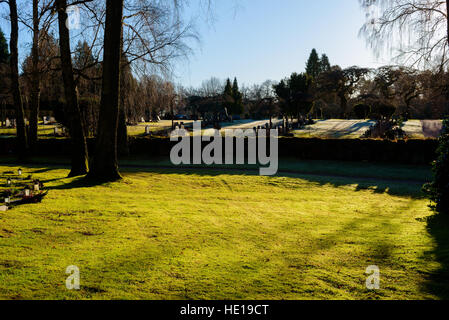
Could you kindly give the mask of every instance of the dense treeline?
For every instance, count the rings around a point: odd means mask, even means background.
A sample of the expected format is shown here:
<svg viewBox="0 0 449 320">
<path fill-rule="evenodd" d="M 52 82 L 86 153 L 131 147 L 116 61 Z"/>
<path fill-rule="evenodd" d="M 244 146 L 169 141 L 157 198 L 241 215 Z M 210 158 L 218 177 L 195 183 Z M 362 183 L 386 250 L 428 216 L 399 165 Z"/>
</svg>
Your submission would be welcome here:
<svg viewBox="0 0 449 320">
<path fill-rule="evenodd" d="M 238 114 L 250 118 L 266 118 L 272 116 L 282 116 L 293 119 L 306 118 L 325 119 L 330 118 L 353 119 L 376 119 L 394 117 L 406 119 L 440 119 L 449 113 L 449 73 L 439 70 L 435 71 L 427 70 L 423 71 L 403 66 L 385 66 L 374 69 L 364 68 L 355 66 L 342 69 L 339 65 L 331 65 L 328 57 L 324 54 L 320 57 L 314 48 L 306 65 L 306 70 L 301 73 L 292 73 L 290 77 L 283 79 L 278 82 L 267 81 L 260 85 L 254 85 L 250 87 L 243 86 L 241 90 L 243 109 Z M 211 98 L 222 96 L 229 96 L 230 84 L 229 78 L 225 84 L 216 77 L 204 82 L 200 89 L 189 89 L 190 97 L 195 102 L 188 104 L 191 109 L 195 109 L 202 97 L 202 105 L 208 106 Z M 224 99 L 223 106 L 230 110 L 232 106 L 228 99 Z"/>
<path fill-rule="evenodd" d="M 289 77 L 278 82 L 268 80 L 261 84 L 238 86 L 238 79 L 222 81 L 216 78 L 205 81 L 200 88 L 183 88 L 156 74 L 137 75 L 127 57 L 123 57 L 121 72 L 121 89 L 120 102 L 122 106 L 124 122 L 130 125 L 143 121 L 152 121 L 162 118 L 170 119 L 177 114 L 184 114 L 191 118 L 209 120 L 226 120 L 243 118 L 262 119 L 281 116 L 291 120 L 305 118 L 325 119 L 329 118 L 356 119 L 390 117 L 424 119 L 440 119 L 449 112 L 448 101 L 449 75 L 445 72 L 422 71 L 402 66 L 386 66 L 375 69 L 356 67 L 342 68 L 337 65 L 331 65 L 328 57 L 324 54 L 320 57 L 314 48 L 303 73 L 294 73 Z M 87 136 L 92 137 L 96 135 L 100 103 L 102 64 L 94 54 L 91 47 L 86 40 L 79 40 L 73 52 L 73 65 L 80 108 Z M 39 36 L 40 116 L 54 115 L 61 122 L 67 125 L 64 110 L 65 99 L 60 67 L 58 39 L 51 33 L 42 31 Z M 20 82 L 27 118 L 30 119 L 30 99 L 33 87 L 32 74 L 32 54 L 25 58 L 21 68 Z M 14 117 L 14 110 L 7 83 L 8 66 L 4 57 L 0 70 L 4 76 L 0 84 L 1 120 Z M 4 56 L 9 55 L 8 48 L 3 45 Z"/>
</svg>

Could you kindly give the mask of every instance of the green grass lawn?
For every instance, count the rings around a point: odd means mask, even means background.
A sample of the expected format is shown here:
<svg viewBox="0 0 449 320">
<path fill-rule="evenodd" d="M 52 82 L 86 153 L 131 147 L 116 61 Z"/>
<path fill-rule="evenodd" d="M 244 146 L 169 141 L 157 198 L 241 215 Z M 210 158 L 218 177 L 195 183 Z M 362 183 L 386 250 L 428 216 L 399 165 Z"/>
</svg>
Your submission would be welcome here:
<svg viewBox="0 0 449 320">
<path fill-rule="evenodd" d="M 212 169 L 180 169 L 158 168 L 156 164 L 130 159 L 126 164 L 142 164 L 146 168 L 128 167 L 123 169 L 123 182 L 92 186 L 76 178 L 67 179 L 68 169 L 62 166 L 22 166 L 25 172 L 41 179 L 50 191 L 42 203 L 17 207 L 7 212 L 0 212 L 0 298 L 9 299 L 432 299 L 447 298 L 448 260 L 447 222 L 436 220 L 420 193 L 420 185 L 428 176 L 428 167 L 401 167 L 383 165 L 322 162 L 286 163 L 277 177 L 261 177 L 252 172 Z M 69 264 L 79 266 L 81 274 L 81 291 L 70 291 L 65 288 L 66 268 Z M 381 290 L 370 291 L 365 288 L 365 269 L 371 265 L 379 266 L 381 274 Z M 0 166 L 0 174 L 19 167 L 5 164 Z"/>
</svg>

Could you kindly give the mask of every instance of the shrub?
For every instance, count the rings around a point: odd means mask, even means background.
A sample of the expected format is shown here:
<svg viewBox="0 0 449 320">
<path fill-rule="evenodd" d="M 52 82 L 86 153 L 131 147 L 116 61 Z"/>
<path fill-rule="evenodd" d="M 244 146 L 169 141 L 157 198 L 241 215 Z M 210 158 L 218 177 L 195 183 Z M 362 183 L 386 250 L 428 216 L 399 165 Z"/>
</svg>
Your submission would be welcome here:
<svg viewBox="0 0 449 320">
<path fill-rule="evenodd" d="M 439 140 L 439 145 L 437 151 L 437 158 L 433 163 L 433 168 L 434 178 L 433 182 L 427 184 L 423 187 L 423 191 L 427 194 L 433 203 L 430 207 L 437 212 L 442 213 L 449 214 L 449 119 L 444 121 L 443 127 L 443 131 Z"/>
<path fill-rule="evenodd" d="M 379 112 L 381 116 L 388 119 L 392 117 L 396 110 L 396 108 L 392 105 L 384 103 L 379 106 Z"/>
<path fill-rule="evenodd" d="M 391 118 L 396 111 L 396 109 L 394 106 L 387 103 L 376 103 L 371 107 L 370 118 L 375 119 L 380 119 L 384 118 L 388 119 Z"/>
<path fill-rule="evenodd" d="M 368 115 L 370 112 L 370 106 L 362 103 L 361 103 L 354 105 L 353 111 L 357 119 L 366 119 Z"/>
<path fill-rule="evenodd" d="M 362 138 L 379 138 L 391 140 L 396 140 L 405 139 L 407 136 L 405 132 L 402 128 L 403 125 L 402 120 L 393 120 L 390 119 L 386 120 L 377 120 L 376 124 L 372 125 L 362 136 Z"/>
</svg>

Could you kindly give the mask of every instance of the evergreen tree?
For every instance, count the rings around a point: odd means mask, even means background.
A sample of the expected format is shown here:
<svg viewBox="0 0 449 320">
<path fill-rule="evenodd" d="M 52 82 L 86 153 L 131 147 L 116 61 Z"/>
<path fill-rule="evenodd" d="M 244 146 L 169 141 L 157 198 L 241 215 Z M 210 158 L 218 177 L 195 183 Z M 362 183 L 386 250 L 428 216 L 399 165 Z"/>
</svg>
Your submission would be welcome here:
<svg viewBox="0 0 449 320">
<path fill-rule="evenodd" d="M 238 115 L 242 114 L 244 110 L 243 105 L 243 96 L 241 92 L 239 90 L 237 79 L 235 78 L 233 83 L 232 90 L 233 106 L 232 111 L 231 109 L 233 115 Z"/>
<path fill-rule="evenodd" d="M 331 68 L 330 62 L 328 56 L 325 54 L 324 53 L 321 57 L 320 62 L 320 73 L 329 71 Z"/>
<path fill-rule="evenodd" d="M 233 109 L 233 105 L 234 103 L 232 87 L 231 80 L 228 78 L 226 82 L 225 88 L 224 90 L 223 97 L 225 102 L 225 106 L 227 109 L 228 113 L 232 113 Z"/>
<path fill-rule="evenodd" d="M 230 79 L 228 78 L 226 82 L 226 83 L 224 91 L 224 96 L 226 100 L 227 100 L 233 96 L 232 85 Z"/>
<path fill-rule="evenodd" d="M 0 63 L 8 63 L 9 61 L 9 56 L 10 56 L 8 48 L 8 44 L 4 35 L 3 31 L 0 28 Z"/>
<path fill-rule="evenodd" d="M 440 213 L 449 214 L 449 119 L 445 119 L 443 126 L 443 131 L 439 140 L 439 146 L 437 150 L 438 157 L 436 161 L 434 161 L 433 165 L 434 181 L 425 185 L 423 189 L 433 203 L 431 208 Z"/>
<path fill-rule="evenodd" d="M 293 116 L 303 116 L 307 115 L 310 111 L 313 105 L 313 97 L 310 91 L 313 84 L 313 80 L 312 76 L 306 73 L 296 74 L 298 73 L 293 73 L 288 81 L 288 85 L 290 90 L 290 94 L 291 110 Z"/>
<path fill-rule="evenodd" d="M 317 52 L 316 49 L 313 49 L 310 55 L 306 65 L 306 73 L 311 76 L 315 79 L 319 74 L 320 73 L 321 65 L 319 57 Z"/>
</svg>

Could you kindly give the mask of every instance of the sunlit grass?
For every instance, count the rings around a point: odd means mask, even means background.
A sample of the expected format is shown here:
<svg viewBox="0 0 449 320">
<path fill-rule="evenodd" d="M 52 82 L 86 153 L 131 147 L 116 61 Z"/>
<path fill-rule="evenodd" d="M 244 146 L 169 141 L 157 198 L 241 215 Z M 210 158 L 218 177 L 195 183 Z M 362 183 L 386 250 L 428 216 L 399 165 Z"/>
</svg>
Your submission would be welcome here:
<svg viewBox="0 0 449 320">
<path fill-rule="evenodd" d="M 426 200 L 420 198 L 419 183 L 368 180 L 339 177 L 287 175 L 276 177 L 263 177 L 228 171 L 209 170 L 137 169 L 126 169 L 123 182 L 90 187 L 74 179 L 67 179 L 68 170 L 60 167 L 35 167 L 23 169 L 44 181 L 50 192 L 41 204 L 25 205 L 0 214 L 0 298 L 12 299 L 223 299 L 408 299 L 439 298 L 426 287 L 428 275 L 441 267 L 430 252 L 437 246 L 426 230 L 425 218 L 431 215 Z M 365 268 L 377 264 L 381 270 L 381 290 L 371 292 L 365 288 Z M 65 288 L 65 268 L 70 265 L 79 266 L 81 273 L 81 291 L 70 291 Z M 16 170 L 18 166 L 1 166 L 0 172 Z"/>
</svg>

